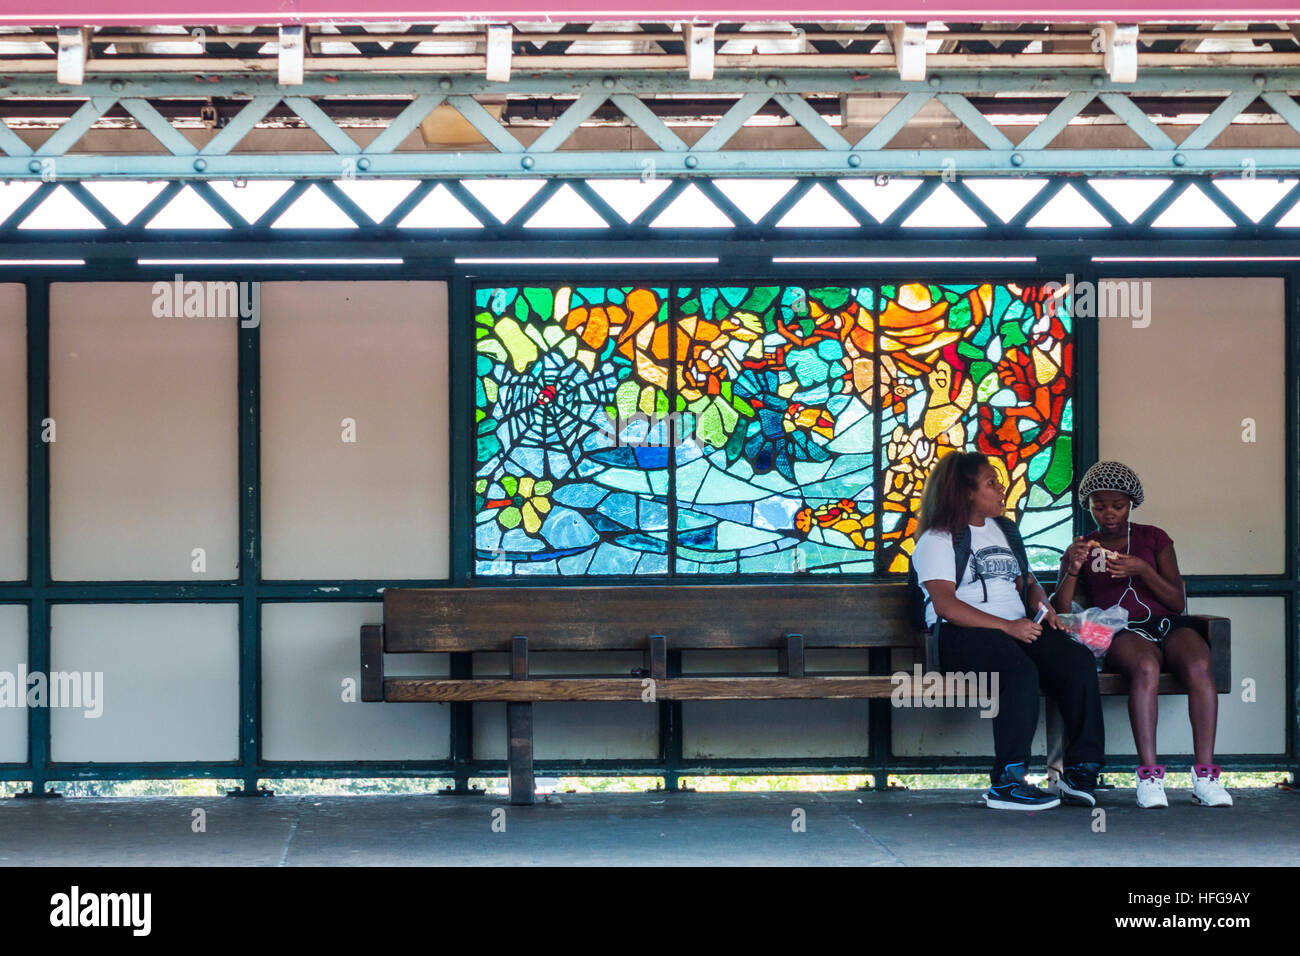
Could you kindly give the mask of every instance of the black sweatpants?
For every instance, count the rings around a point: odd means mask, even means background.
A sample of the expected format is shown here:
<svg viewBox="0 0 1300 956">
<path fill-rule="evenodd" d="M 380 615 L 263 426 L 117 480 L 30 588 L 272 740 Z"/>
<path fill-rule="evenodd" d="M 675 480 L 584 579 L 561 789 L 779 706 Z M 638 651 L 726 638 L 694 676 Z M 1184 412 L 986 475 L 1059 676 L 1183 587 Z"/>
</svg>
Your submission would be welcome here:
<svg viewBox="0 0 1300 956">
<path fill-rule="evenodd" d="M 1032 740 L 1038 723 L 1040 689 L 1059 704 L 1065 727 L 1065 766 L 1086 762 L 1103 763 L 1104 731 L 1095 660 L 1090 650 L 1071 639 L 1066 633 L 1046 626 L 1039 637 L 1031 643 L 1020 642 L 1000 630 L 961 627 L 944 622 L 939 631 L 939 655 L 942 671 L 998 674 L 999 710 L 993 721 L 995 762 L 991 776 L 994 784 L 1005 765 L 1029 761 Z"/>
</svg>

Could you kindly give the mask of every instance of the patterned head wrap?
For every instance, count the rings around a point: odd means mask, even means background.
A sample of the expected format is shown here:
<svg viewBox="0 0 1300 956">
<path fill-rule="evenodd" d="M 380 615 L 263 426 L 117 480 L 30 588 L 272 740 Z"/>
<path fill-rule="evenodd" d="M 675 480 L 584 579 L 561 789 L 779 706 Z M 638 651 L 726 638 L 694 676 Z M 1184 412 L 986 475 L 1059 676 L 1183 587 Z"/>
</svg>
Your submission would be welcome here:
<svg viewBox="0 0 1300 956">
<path fill-rule="evenodd" d="M 1130 497 L 1132 507 L 1136 508 L 1144 502 L 1143 487 L 1136 473 L 1124 464 L 1113 461 L 1099 461 L 1088 469 L 1079 485 L 1079 502 L 1086 506 L 1090 495 L 1100 491 L 1112 491 L 1122 493 Z"/>
</svg>

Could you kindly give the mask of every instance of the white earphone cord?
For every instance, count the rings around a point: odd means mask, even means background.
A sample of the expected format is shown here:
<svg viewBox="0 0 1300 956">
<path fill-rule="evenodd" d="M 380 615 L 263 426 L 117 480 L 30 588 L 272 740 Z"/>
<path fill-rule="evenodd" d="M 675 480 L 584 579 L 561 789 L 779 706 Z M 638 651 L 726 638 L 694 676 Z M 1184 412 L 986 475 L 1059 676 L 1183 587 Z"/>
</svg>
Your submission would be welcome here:
<svg viewBox="0 0 1300 956">
<path fill-rule="evenodd" d="M 1147 610 L 1147 616 L 1137 621 L 1130 621 L 1129 625 L 1149 623 L 1153 617 L 1152 609 L 1138 596 L 1132 582 L 1131 574 L 1127 580 L 1127 586 L 1116 604 L 1121 604 L 1125 595 L 1132 591 L 1135 601 Z M 1170 628 L 1170 620 L 1164 619 L 1156 629 L 1163 638 Z M 1131 554 L 1131 521 L 1128 526 L 1128 534 L 1126 548 L 1126 554 Z M 1135 629 L 1155 642 L 1156 638 L 1148 635 L 1146 631 L 1140 628 Z"/>
</svg>

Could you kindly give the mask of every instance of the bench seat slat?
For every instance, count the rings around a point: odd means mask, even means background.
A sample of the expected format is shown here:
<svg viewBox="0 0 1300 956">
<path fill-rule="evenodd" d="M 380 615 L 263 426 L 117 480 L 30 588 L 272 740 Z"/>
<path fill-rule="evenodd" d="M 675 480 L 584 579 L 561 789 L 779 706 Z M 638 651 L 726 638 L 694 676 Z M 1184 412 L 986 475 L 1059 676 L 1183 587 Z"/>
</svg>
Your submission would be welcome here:
<svg viewBox="0 0 1300 956">
<path fill-rule="evenodd" d="M 457 702 L 642 701 L 647 686 L 643 678 L 555 677 L 522 680 L 483 678 L 464 680 L 407 677 L 385 679 L 384 700 L 391 702 Z M 795 678 L 762 675 L 738 677 L 684 677 L 659 680 L 654 683 L 655 700 L 827 699 L 888 699 L 895 688 L 891 676 L 822 676 Z M 1108 697 L 1127 693 L 1127 680 L 1119 674 L 1098 674 L 1101 693 Z M 1183 684 L 1172 674 L 1162 674 L 1157 688 L 1160 694 L 1185 694 Z"/>
<path fill-rule="evenodd" d="M 499 679 L 450 680 L 446 679 L 390 678 L 385 681 L 385 701 L 445 701 L 642 701 L 647 685 L 642 678 L 540 678 L 523 681 Z M 750 677 L 701 677 L 672 678 L 656 681 L 654 685 L 655 700 L 803 699 L 888 697 L 893 687 L 888 676 L 875 676 L 791 678 L 754 676 Z"/>
</svg>

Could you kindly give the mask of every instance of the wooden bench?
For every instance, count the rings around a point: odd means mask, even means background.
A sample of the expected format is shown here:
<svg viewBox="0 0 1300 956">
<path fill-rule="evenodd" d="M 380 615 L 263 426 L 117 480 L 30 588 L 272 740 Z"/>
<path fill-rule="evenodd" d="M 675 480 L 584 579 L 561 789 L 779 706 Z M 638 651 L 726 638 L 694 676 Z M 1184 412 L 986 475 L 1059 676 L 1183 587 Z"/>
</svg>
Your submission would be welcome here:
<svg viewBox="0 0 1300 956">
<path fill-rule="evenodd" d="M 923 658 L 924 638 L 908 625 L 906 586 L 900 583 L 696 586 L 392 589 L 384 592 L 383 624 L 361 627 L 361 700 L 397 702 L 506 702 L 510 803 L 533 803 L 532 704 L 559 701 L 649 701 L 801 699 L 875 699 L 884 703 L 894 690 L 889 651 L 902 647 Z M 488 653 L 510 653 L 510 677 L 385 677 L 383 653 Z M 640 673 L 614 676 L 531 676 L 529 666 L 530 651 L 641 651 L 645 665 Z M 687 650 L 777 650 L 778 674 L 681 674 L 669 666 L 669 653 Z M 810 649 L 865 649 L 871 652 L 867 673 L 806 673 L 805 654 Z M 1221 692 L 1228 690 L 1228 621 L 1222 618 L 1202 618 L 1215 653 L 1216 684 Z M 1126 694 L 1127 684 L 1120 675 L 1101 675 L 1103 694 Z M 1161 675 L 1160 693 L 1180 693 L 1184 691 L 1172 675 Z"/>
</svg>

